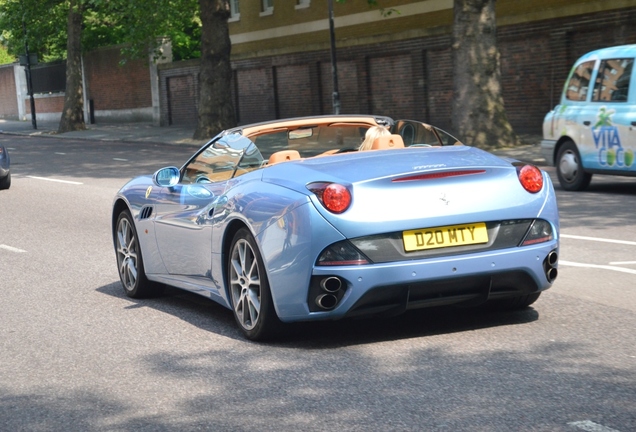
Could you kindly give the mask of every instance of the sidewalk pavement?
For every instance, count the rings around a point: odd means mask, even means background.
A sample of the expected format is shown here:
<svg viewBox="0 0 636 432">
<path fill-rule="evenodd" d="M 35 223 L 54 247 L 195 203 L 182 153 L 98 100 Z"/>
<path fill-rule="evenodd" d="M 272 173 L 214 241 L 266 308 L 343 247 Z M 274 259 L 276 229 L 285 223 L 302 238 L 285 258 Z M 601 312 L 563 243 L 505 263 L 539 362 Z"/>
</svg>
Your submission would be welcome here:
<svg viewBox="0 0 636 432">
<path fill-rule="evenodd" d="M 183 127 L 171 126 L 161 127 L 148 123 L 110 123 L 88 124 L 86 130 L 69 132 L 61 134 L 57 133 L 59 122 L 47 121 L 37 121 L 37 131 L 30 121 L 15 121 L 0 119 L 0 134 L 31 136 L 53 136 L 59 138 L 66 138 L 99 141 L 109 141 L 154 143 L 183 145 L 202 146 L 207 140 L 193 140 L 194 127 Z M 496 155 L 513 158 L 538 165 L 545 165 L 546 161 L 540 154 L 540 143 L 541 137 L 537 135 L 520 135 L 522 146 L 495 149 L 490 151 Z"/>
<path fill-rule="evenodd" d="M 155 143 L 172 144 L 182 144 L 198 146 L 205 144 L 208 140 L 193 140 L 194 127 L 178 127 L 174 126 L 164 127 L 155 126 L 151 123 L 144 122 L 134 123 L 114 123 L 86 124 L 86 130 L 69 132 L 61 134 L 57 133 L 59 122 L 55 121 L 37 121 L 37 129 L 33 128 L 31 121 L 15 121 L 0 119 L 0 134 L 7 134 L 29 136 L 53 136 L 57 138 L 67 138 L 83 140 Z"/>
</svg>

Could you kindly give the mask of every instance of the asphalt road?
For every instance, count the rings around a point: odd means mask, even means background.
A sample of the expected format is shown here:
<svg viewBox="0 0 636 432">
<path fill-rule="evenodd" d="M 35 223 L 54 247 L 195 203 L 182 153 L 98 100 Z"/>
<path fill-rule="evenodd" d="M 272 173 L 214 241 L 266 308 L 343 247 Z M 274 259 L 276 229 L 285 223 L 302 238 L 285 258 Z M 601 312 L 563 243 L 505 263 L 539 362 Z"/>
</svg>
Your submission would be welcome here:
<svg viewBox="0 0 636 432">
<path fill-rule="evenodd" d="M 489 313 L 458 309 L 422 310 L 391 319 L 346 321 L 303 325 L 286 340 L 268 344 L 251 343 L 242 338 L 229 311 L 204 298 L 174 289 L 158 299 L 139 301 L 126 298 L 118 280 L 110 230 L 110 208 L 114 194 L 130 177 L 168 165 L 181 165 L 195 148 L 165 145 L 104 143 L 0 135 L 0 141 L 12 153 L 12 189 L 0 192 L 0 431 L 96 431 L 287 430 L 561 431 L 628 432 L 636 429 L 636 179 L 595 178 L 588 192 L 574 193 L 557 190 L 562 220 L 561 260 L 557 282 L 530 309 L 512 313 Z"/>
</svg>

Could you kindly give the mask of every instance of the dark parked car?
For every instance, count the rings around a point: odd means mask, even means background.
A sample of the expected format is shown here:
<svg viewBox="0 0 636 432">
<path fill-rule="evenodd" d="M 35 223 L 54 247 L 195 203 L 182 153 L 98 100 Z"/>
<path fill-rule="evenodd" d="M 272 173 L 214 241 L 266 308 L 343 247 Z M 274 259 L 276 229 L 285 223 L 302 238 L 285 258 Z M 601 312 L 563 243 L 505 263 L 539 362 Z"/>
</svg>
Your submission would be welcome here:
<svg viewBox="0 0 636 432">
<path fill-rule="evenodd" d="M 10 166 L 10 160 L 8 152 L 4 146 L 0 146 L 0 190 L 9 188 L 11 183 Z"/>
</svg>

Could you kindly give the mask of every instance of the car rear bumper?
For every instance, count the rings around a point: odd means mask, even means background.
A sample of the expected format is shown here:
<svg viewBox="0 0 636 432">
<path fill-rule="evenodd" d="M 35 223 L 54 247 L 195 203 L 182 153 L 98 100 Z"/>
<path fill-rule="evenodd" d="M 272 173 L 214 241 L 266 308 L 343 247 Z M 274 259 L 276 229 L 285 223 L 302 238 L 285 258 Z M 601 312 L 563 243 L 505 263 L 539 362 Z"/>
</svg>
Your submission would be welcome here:
<svg viewBox="0 0 636 432">
<path fill-rule="evenodd" d="M 550 287 L 553 283 L 546 275 L 546 260 L 551 251 L 558 252 L 558 242 L 554 240 L 534 246 L 527 246 L 462 256 L 382 264 L 340 267 L 315 267 L 312 276 L 312 284 L 330 277 L 335 277 L 342 281 L 342 292 L 336 293 L 337 301 L 331 310 L 313 311 L 317 293 L 313 287 L 302 301 L 298 297 L 285 299 L 279 298 L 281 303 L 277 309 L 281 320 L 289 322 L 296 321 L 336 319 L 350 316 L 399 313 L 408 309 L 453 304 L 478 304 L 493 298 L 514 297 L 541 291 Z M 558 263 L 554 261 L 550 268 L 557 268 Z M 296 300 L 295 304 L 285 302 L 285 300 Z"/>
</svg>

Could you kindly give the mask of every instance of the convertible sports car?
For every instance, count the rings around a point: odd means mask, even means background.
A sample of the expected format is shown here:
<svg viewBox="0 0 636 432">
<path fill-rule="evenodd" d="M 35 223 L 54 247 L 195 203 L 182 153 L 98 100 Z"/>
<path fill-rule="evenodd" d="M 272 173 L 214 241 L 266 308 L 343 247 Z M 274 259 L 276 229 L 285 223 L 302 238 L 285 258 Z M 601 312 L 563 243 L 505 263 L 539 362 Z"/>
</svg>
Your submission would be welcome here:
<svg viewBox="0 0 636 432">
<path fill-rule="evenodd" d="M 115 196 L 112 218 L 112 231 L 120 278 L 127 295 L 136 298 L 157 295 L 164 284 L 202 294 L 233 310 L 238 326 L 247 338 L 258 340 L 277 335 L 282 322 L 325 320 L 367 315 L 398 314 L 409 309 L 443 305 L 477 306 L 486 303 L 505 308 L 523 308 L 536 301 L 542 291 L 550 287 L 557 275 L 559 223 L 556 199 L 549 176 L 534 166 L 500 158 L 479 149 L 466 146 L 436 127 L 413 121 L 394 121 L 387 117 L 359 115 L 298 118 L 243 126 L 222 132 L 193 155 L 181 168 L 167 167 L 128 182 Z M 392 133 L 375 139 L 371 150 L 358 150 L 368 128 L 384 126 Z"/>
<path fill-rule="evenodd" d="M 4 146 L 0 146 L 0 190 L 9 189 L 11 184 L 10 165 L 10 160 L 8 152 Z"/>
</svg>

